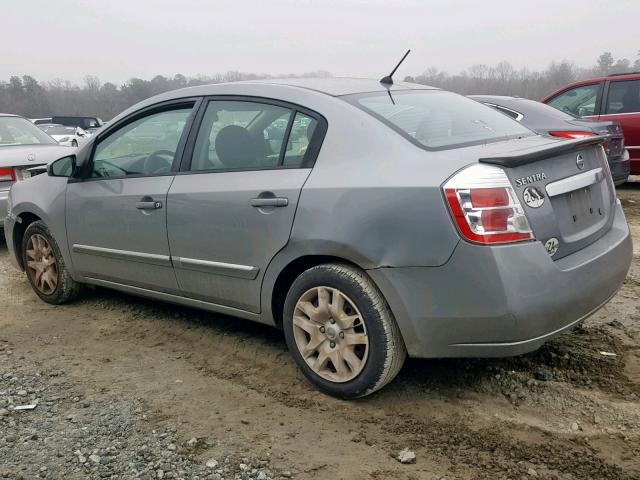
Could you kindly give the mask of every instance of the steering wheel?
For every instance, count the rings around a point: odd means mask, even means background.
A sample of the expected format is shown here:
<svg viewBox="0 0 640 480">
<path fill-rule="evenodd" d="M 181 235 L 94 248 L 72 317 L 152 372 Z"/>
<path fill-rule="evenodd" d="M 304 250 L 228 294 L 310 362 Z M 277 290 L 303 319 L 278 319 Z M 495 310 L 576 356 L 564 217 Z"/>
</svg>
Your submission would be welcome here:
<svg viewBox="0 0 640 480">
<path fill-rule="evenodd" d="M 143 170 L 145 174 L 155 174 L 170 171 L 176 153 L 168 150 L 159 150 L 150 154 L 144 161 L 143 166 Z"/>
<path fill-rule="evenodd" d="M 129 172 L 125 169 L 109 161 L 105 160 L 100 160 L 100 163 L 121 171 L 126 176 Z M 99 177 L 107 176 L 109 175 L 104 175 L 100 168 L 96 168 L 95 164 L 94 166 L 93 173 L 97 175 Z"/>
</svg>

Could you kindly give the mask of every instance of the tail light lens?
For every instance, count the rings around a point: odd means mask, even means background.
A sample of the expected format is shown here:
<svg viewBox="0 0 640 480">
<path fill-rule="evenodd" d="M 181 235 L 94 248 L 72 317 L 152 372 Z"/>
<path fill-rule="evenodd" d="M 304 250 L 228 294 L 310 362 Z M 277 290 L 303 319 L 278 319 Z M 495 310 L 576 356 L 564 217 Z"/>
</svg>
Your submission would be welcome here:
<svg viewBox="0 0 640 480">
<path fill-rule="evenodd" d="M 548 133 L 549 135 L 557 137 L 572 139 L 576 139 L 590 137 L 595 136 L 595 134 L 591 132 L 577 131 L 553 131 Z"/>
<path fill-rule="evenodd" d="M 443 186 L 444 194 L 454 221 L 463 237 L 472 242 L 487 244 L 512 242 L 530 240 L 534 238 L 532 231 L 521 204 L 503 170 L 497 167 L 479 164 L 463 169 L 447 181 Z"/>
<path fill-rule="evenodd" d="M 13 168 L 2 167 L 4 168 L 0 168 L 0 181 L 16 181 L 16 177 Z"/>
</svg>

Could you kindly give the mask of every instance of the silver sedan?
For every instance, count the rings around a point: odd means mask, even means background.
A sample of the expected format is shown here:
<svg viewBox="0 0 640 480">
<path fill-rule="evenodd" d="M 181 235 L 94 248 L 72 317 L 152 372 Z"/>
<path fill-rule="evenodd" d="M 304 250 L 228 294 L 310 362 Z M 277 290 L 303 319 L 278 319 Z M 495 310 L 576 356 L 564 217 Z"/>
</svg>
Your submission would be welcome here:
<svg viewBox="0 0 640 480">
<path fill-rule="evenodd" d="M 605 304 L 622 284 L 633 257 L 629 230 L 613 184 L 603 147 L 604 137 L 569 140 L 542 137 L 488 106 L 449 92 L 419 85 L 350 79 L 291 79 L 201 86 L 166 93 L 140 103 L 118 116 L 76 152 L 49 165 L 48 174 L 13 186 L 6 238 L 16 265 L 25 271 L 34 291 L 43 300 L 56 305 L 72 300 L 86 283 L 282 327 L 288 347 L 303 373 L 322 391 L 351 399 L 376 391 L 394 378 L 406 357 L 499 356 L 531 352 L 553 336 L 577 324 Z"/>
<path fill-rule="evenodd" d="M 7 200 L 10 188 L 14 183 L 31 177 L 40 173 L 44 173 L 46 164 L 72 152 L 70 148 L 59 146 L 54 139 L 39 129 L 28 120 L 20 116 L 0 113 L 0 230 L 2 230 L 7 212 Z"/>
</svg>

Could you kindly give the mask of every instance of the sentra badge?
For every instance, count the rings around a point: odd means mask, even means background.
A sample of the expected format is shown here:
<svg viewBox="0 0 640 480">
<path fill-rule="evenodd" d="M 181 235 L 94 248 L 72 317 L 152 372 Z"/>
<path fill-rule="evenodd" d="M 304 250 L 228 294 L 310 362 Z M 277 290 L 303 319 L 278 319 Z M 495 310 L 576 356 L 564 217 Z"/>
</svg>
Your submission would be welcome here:
<svg viewBox="0 0 640 480">
<path fill-rule="evenodd" d="M 524 177 L 523 177 L 516 179 L 516 186 L 522 186 L 536 182 L 544 180 L 548 177 L 546 175 L 544 172 L 540 172 Z"/>
</svg>

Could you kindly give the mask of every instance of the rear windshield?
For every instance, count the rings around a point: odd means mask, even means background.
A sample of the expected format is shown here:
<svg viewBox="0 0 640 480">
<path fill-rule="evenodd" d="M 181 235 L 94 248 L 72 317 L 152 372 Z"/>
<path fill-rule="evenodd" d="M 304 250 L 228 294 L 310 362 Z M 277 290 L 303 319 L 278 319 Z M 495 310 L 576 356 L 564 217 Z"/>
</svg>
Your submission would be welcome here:
<svg viewBox="0 0 640 480">
<path fill-rule="evenodd" d="M 538 115 L 544 118 L 553 118 L 568 121 L 575 120 L 577 117 L 570 113 L 565 111 L 561 111 L 555 108 L 543 103 L 531 100 L 521 99 L 523 100 L 517 100 L 514 105 L 522 104 L 522 113 L 526 115 Z M 517 105 L 512 108 L 517 109 Z"/>
<path fill-rule="evenodd" d="M 47 134 L 52 135 L 66 135 L 64 134 L 74 135 L 76 131 L 76 127 L 58 126 L 45 126 L 43 129 Z"/>
<path fill-rule="evenodd" d="M 486 143 L 511 138 L 535 135 L 532 131 L 510 118 L 492 108 L 470 99 L 450 92 L 438 90 L 398 91 L 397 92 L 356 94 L 344 98 L 371 114 L 403 135 L 411 141 L 427 149 L 446 149 Z"/>
<path fill-rule="evenodd" d="M 20 117 L 0 117 L 0 146 L 21 145 L 52 144 L 57 143 L 53 139 L 29 121 Z"/>
<path fill-rule="evenodd" d="M 53 117 L 51 123 L 61 124 L 63 125 L 80 127 L 84 129 L 99 128 L 101 125 L 100 120 L 94 117 L 68 117 L 61 116 L 57 117 Z"/>
</svg>

